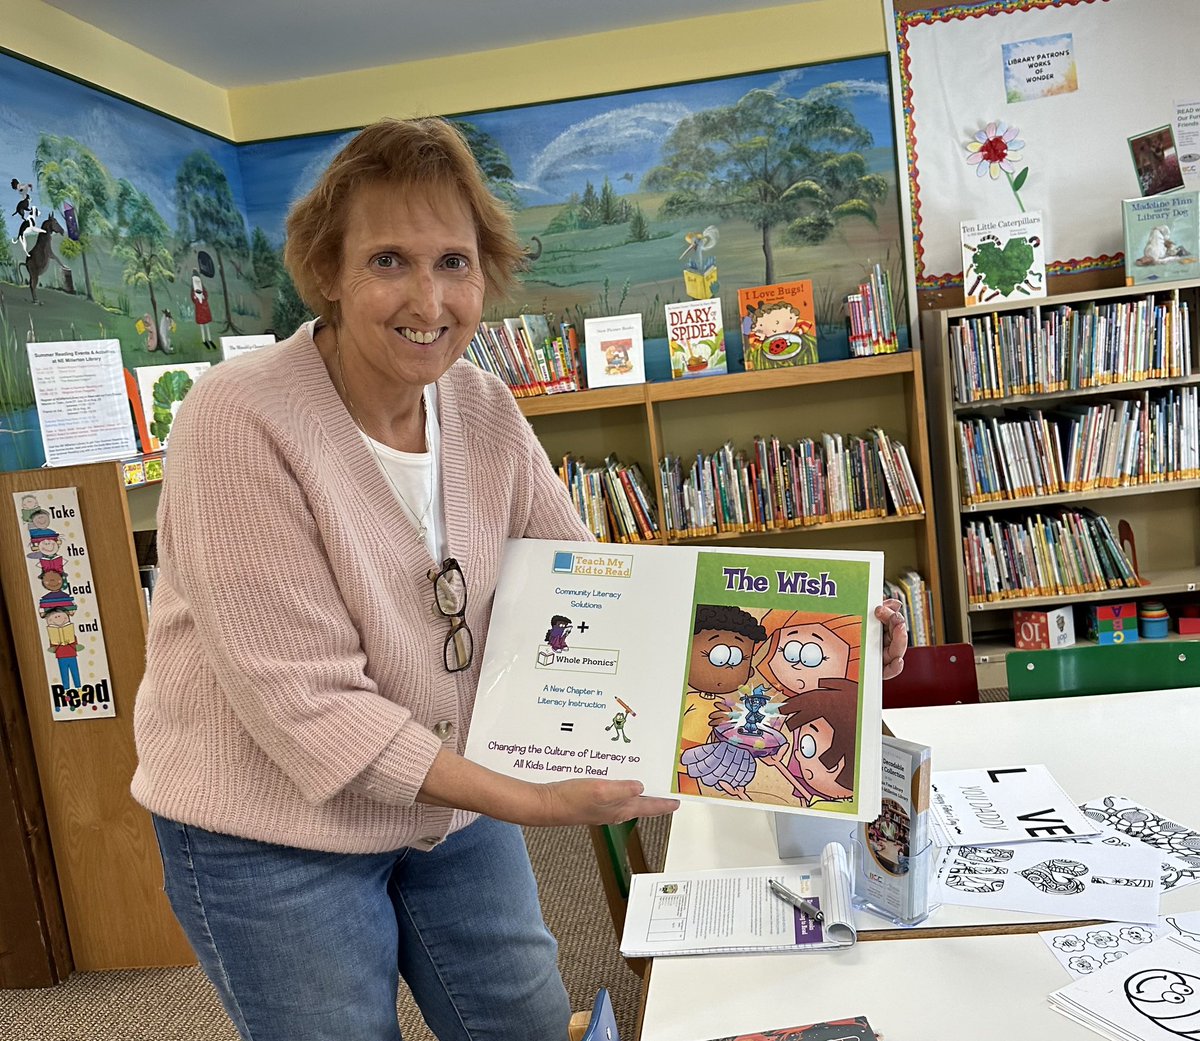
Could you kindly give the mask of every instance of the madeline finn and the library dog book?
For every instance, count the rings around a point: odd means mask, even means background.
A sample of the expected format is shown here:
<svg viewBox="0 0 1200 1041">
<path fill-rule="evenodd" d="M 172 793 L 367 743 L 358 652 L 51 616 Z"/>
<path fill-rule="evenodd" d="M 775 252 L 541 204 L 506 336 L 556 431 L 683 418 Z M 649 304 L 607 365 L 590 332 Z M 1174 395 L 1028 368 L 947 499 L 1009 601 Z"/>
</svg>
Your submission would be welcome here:
<svg viewBox="0 0 1200 1041">
<path fill-rule="evenodd" d="M 855 820 L 873 820 L 880 812 L 881 626 L 872 613 L 882 588 L 882 554 L 870 553 L 618 545 L 511 539 L 506 546 L 466 753 L 467 757 L 497 771 L 539 782 L 571 777 L 638 778 L 649 795 L 673 795 Z"/>
</svg>

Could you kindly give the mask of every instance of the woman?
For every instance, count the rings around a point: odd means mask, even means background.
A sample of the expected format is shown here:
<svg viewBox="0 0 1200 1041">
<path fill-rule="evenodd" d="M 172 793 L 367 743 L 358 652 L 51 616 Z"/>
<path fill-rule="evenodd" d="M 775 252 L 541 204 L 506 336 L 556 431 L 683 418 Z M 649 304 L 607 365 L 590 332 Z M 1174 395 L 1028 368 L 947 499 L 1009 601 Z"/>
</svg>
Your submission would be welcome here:
<svg viewBox="0 0 1200 1041">
<path fill-rule="evenodd" d="M 607 823 L 673 811 L 675 800 L 641 798 L 639 783 L 583 779 L 536 785 L 499 775 L 462 758 L 503 545 L 509 536 L 583 540 L 589 536 L 507 388 L 460 359 L 480 320 L 484 295 L 505 288 L 522 256 L 509 216 L 489 194 L 462 136 L 440 119 L 375 123 L 351 140 L 288 217 L 285 262 L 300 293 L 319 318 L 280 344 L 215 368 L 188 395 L 172 428 L 171 465 L 159 512 L 160 575 L 135 723 L 140 760 L 132 791 L 154 815 L 171 903 L 241 1035 L 259 1041 L 397 1041 L 397 967 L 441 1040 L 565 1036 L 569 1010 L 552 939 L 544 926 L 519 825 Z"/>
</svg>

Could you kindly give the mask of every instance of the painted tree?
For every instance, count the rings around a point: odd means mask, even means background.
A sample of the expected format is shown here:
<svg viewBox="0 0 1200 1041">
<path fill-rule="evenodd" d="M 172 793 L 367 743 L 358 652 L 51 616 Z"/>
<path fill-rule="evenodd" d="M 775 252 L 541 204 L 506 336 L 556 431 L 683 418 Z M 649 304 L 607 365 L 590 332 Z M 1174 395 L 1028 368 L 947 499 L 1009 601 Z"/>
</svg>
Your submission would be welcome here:
<svg viewBox="0 0 1200 1041">
<path fill-rule="evenodd" d="M 292 280 L 286 269 L 281 268 L 280 276 L 272 311 L 272 328 L 278 338 L 284 338 L 291 335 L 299 326 L 311 317 Z"/>
<path fill-rule="evenodd" d="M 179 223 L 179 239 L 189 247 L 207 246 L 215 253 L 222 292 L 222 301 L 225 312 L 223 331 L 237 333 L 241 331 L 232 320 L 229 304 L 229 295 L 223 256 L 227 254 L 238 260 L 246 258 L 249 251 L 244 219 L 235 202 L 225 172 L 211 155 L 203 151 L 195 151 L 185 158 L 176 175 L 176 201 Z"/>
<path fill-rule="evenodd" d="M 489 188 L 496 196 L 514 205 L 518 204 L 519 196 L 513 180 L 514 175 L 508 154 L 491 135 L 469 122 L 462 120 L 452 120 L 453 125 L 461 131 L 483 173 Z"/>
<path fill-rule="evenodd" d="M 67 202 L 74 208 L 79 235 L 77 241 L 66 237 L 60 244 L 62 255 L 69 258 L 77 256 L 82 260 L 86 297 L 93 300 L 87 253 L 96 238 L 112 234 L 111 211 L 114 190 L 112 179 L 105 167 L 89 148 L 71 137 L 42 134 L 35 149 L 34 167 L 43 194 L 53 208 L 60 211 Z"/>
<path fill-rule="evenodd" d="M 668 193 L 659 214 L 663 217 L 686 216 L 742 218 L 760 231 L 766 284 L 776 281 L 772 231 L 782 225 L 791 239 L 808 245 L 824 241 L 839 221 L 852 217 L 876 220 L 874 204 L 886 195 L 887 179 L 868 173 L 860 150 L 872 144 L 870 132 L 857 121 L 849 104 L 850 91 L 842 85 L 834 84 L 811 91 L 799 100 L 764 89 L 750 91 L 733 105 L 706 110 L 679 121 L 664 143 L 663 162 L 646 175 L 645 186 Z"/>
<path fill-rule="evenodd" d="M 151 312 L 156 326 L 159 318 L 155 285 L 175 281 L 175 273 L 171 249 L 171 234 L 167 224 L 147 195 L 126 179 L 122 179 L 117 183 L 114 255 L 124 261 L 123 282 L 131 287 L 147 289 L 149 295 Z"/>
<path fill-rule="evenodd" d="M 278 284 L 282 266 L 278 252 L 271 244 L 262 228 L 256 226 L 251 237 L 251 261 L 255 283 L 258 288 L 269 288 Z"/>
</svg>

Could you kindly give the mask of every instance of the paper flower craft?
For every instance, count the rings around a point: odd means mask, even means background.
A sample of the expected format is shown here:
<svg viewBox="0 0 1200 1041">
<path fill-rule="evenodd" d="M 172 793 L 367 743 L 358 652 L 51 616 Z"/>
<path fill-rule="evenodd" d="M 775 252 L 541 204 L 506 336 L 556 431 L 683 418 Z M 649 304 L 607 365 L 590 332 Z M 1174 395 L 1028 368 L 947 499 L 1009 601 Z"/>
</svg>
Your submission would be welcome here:
<svg viewBox="0 0 1200 1041">
<path fill-rule="evenodd" d="M 966 162 L 975 167 L 977 176 L 982 178 L 986 173 L 994 181 L 1004 174 L 1022 212 L 1026 211 L 1018 194 L 1028 175 L 1028 166 L 1018 172 L 1016 166 L 1021 160 L 1021 151 L 1026 145 L 1019 137 L 1019 128 L 1007 126 L 1004 122 L 991 121 L 974 135 L 973 139 L 966 144 Z"/>
</svg>

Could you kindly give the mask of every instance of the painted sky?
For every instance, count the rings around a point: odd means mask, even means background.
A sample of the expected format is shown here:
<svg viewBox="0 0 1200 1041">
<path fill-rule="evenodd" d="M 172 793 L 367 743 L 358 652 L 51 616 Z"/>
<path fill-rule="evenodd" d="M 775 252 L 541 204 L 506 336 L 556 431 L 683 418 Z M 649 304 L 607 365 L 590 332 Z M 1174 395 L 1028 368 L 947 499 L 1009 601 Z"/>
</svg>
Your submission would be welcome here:
<svg viewBox="0 0 1200 1041">
<path fill-rule="evenodd" d="M 662 141 L 679 120 L 705 109 L 733 104 L 750 90 L 767 88 L 795 98 L 834 82 L 848 84 L 853 92 L 852 106 L 859 121 L 873 134 L 875 144 L 893 152 L 894 142 L 886 57 L 876 56 L 789 70 L 741 76 L 460 116 L 492 136 L 508 154 L 524 205 L 564 202 L 572 192 L 581 192 L 588 179 L 598 185 L 608 173 L 620 194 L 638 187 L 646 173 L 660 161 Z M 274 242 L 281 242 L 283 219 L 290 202 L 309 187 L 332 156 L 350 136 L 350 132 L 244 145 L 239 149 L 251 224 L 262 227 Z"/>
<path fill-rule="evenodd" d="M 147 194 L 171 229 L 176 229 L 175 176 L 185 156 L 200 149 L 211 155 L 225 172 L 236 201 L 244 210 L 244 195 L 236 147 L 223 140 L 14 57 L 0 54 L 0 81 L 3 85 L 3 102 L 0 106 L 0 152 L 6 163 L 0 170 L 1 189 L 12 196 L 4 214 L 11 215 L 19 197 L 7 187 L 12 178 L 37 184 L 34 169 L 35 148 L 41 133 L 70 137 L 90 148 L 114 179 L 125 178 Z M 34 201 L 45 214 L 50 210 L 49 202 L 35 193 Z M 15 234 L 17 219 L 10 216 L 7 223 Z"/>
</svg>

